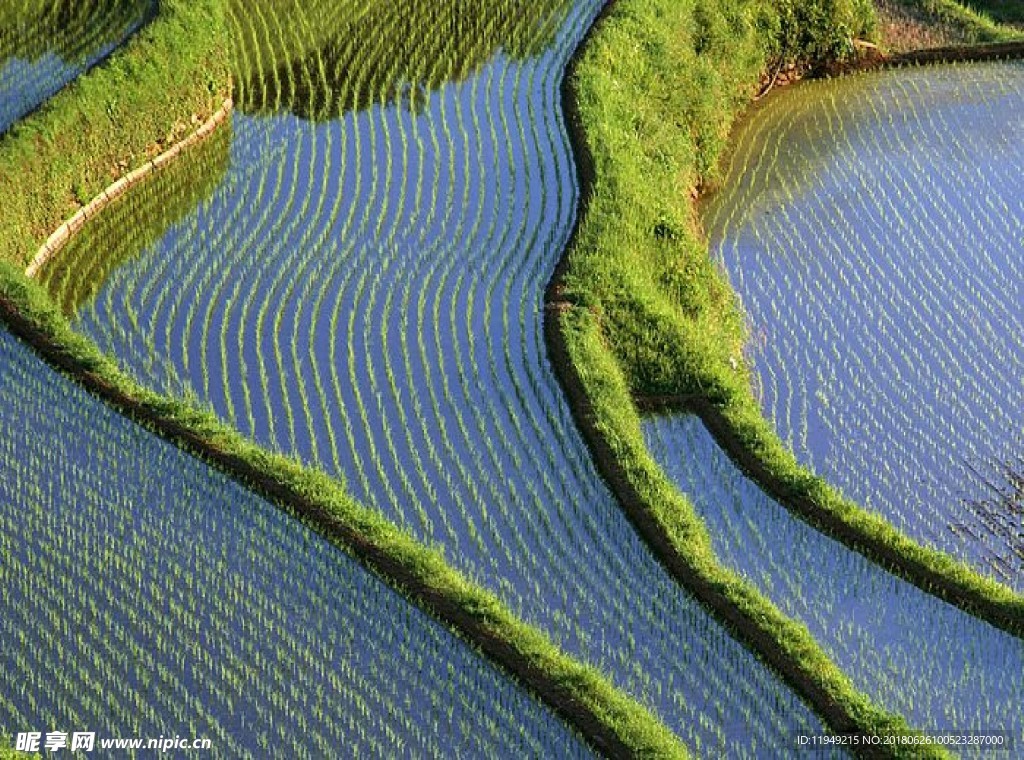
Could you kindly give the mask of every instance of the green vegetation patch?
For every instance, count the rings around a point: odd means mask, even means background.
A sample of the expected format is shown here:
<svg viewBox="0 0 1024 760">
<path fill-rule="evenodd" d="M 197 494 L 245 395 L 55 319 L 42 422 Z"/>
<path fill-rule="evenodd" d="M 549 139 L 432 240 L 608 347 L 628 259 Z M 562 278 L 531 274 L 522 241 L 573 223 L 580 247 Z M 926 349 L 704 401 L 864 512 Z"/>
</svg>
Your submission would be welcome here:
<svg viewBox="0 0 1024 760">
<path fill-rule="evenodd" d="M 1024 0 L 968 0 L 966 4 L 980 12 L 985 13 L 997 22 L 1016 24 L 1024 24 Z"/>
<path fill-rule="evenodd" d="M 944 27 L 952 32 L 961 44 L 1004 42 L 1020 39 L 1022 35 L 1020 31 L 1004 26 L 1002 22 L 1024 22 L 1024 3 L 1019 0 L 975 0 L 971 2 L 958 2 L 954 0 L 892 0 L 892 5 L 914 16 L 922 23 Z"/>
<path fill-rule="evenodd" d="M 13 740 L 0 735 L 0 760 L 33 760 L 42 756 L 38 753 L 29 753 L 16 750 L 13 745 Z"/>
<path fill-rule="evenodd" d="M 38 111 L 17 124 L 0 141 L 0 187 L 7 188 L 0 220 L 0 259 L 26 265 L 38 247 L 57 226 L 117 178 L 147 161 L 193 130 L 218 108 L 230 89 L 224 14 L 221 0 L 159 0 L 156 18 L 102 65 L 75 81 Z"/>
<path fill-rule="evenodd" d="M 562 286 L 563 298 L 593 311 L 634 392 L 646 395 L 693 393 L 721 401 L 743 394 L 749 379 L 741 367 L 743 341 L 742 317 L 728 282 L 716 271 L 706 251 L 690 199 L 712 179 L 734 116 L 749 102 L 761 71 L 781 56 L 807 66 L 823 58 L 852 54 L 852 36 L 871 33 L 860 4 L 831 4 L 833 16 L 814 3 L 776 4 L 712 0 L 668 6 L 659 2 L 618 4 L 576 71 L 575 90 L 586 142 L 593 155 L 594 192 L 579 230 Z M 835 37 L 836 30 L 848 30 L 842 38 Z"/>
<path fill-rule="evenodd" d="M 184 152 L 176 159 L 129 191 L 131 202 L 127 202 L 129 195 L 119 198 L 88 223 L 39 271 L 38 278 L 65 315 L 72 317 L 80 308 L 94 299 L 108 278 L 114 271 L 165 234 L 169 227 L 183 218 L 202 200 L 209 197 L 223 178 L 229 164 L 231 131 L 230 120 L 212 134 L 207 140 Z"/>
</svg>

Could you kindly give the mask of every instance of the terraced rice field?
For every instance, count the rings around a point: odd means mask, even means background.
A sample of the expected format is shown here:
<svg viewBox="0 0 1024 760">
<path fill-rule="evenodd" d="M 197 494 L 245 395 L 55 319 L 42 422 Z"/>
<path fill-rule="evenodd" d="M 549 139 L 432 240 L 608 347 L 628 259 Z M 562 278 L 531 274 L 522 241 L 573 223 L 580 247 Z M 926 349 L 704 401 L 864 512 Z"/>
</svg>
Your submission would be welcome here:
<svg viewBox="0 0 1024 760">
<path fill-rule="evenodd" d="M 790 747 L 795 730 L 821 730 L 818 721 L 801 702 L 674 583 L 648 553 L 595 472 L 545 357 L 541 315 L 544 287 L 566 243 L 578 193 L 560 108 L 559 83 L 569 55 L 600 5 L 590 1 L 561 5 L 539 20 L 512 10 L 487 22 L 488 36 L 450 34 L 457 13 L 446 4 L 406 3 L 344 23 L 311 2 L 302 15 L 276 16 L 288 3 L 265 3 L 236 17 L 238 39 L 257 41 L 239 68 L 262 76 L 242 75 L 227 172 L 208 198 L 110 275 L 93 300 L 80 303 L 75 324 L 143 381 L 160 390 L 194 396 L 263 445 L 292 454 L 344 480 L 352 494 L 443 549 L 451 563 L 500 595 L 518 614 L 548 632 L 565 650 L 595 664 L 656 712 L 699 754 L 756 758 Z M 346 64 L 366 39 L 403 39 L 396 57 L 368 54 L 363 66 Z M 272 58 L 282 48 L 300 52 L 285 61 Z"/>
<path fill-rule="evenodd" d="M 26 0 L 13 0 L 0 9 L 0 134 L 91 66 L 106 56 L 143 25 L 155 8 L 155 0 L 59 0 L 43 3 Z"/>
<path fill-rule="evenodd" d="M 786 614 L 805 623 L 836 663 L 853 679 L 855 685 L 885 707 L 906 716 L 910 723 L 933 733 L 952 731 L 999 732 L 1019 747 L 1024 745 L 1024 642 L 986 624 L 891 575 L 863 557 L 798 520 L 739 472 L 695 416 L 653 418 L 645 422 L 645 436 L 653 456 L 694 504 L 709 529 L 715 551 L 724 563 L 749 579 Z M 958 747 L 962 757 L 992 757 L 991 751 Z"/>
<path fill-rule="evenodd" d="M 707 208 L 706 223 L 714 253 L 723 262 L 750 318 L 752 360 L 764 410 L 801 460 L 860 503 L 884 515 L 907 534 L 961 558 L 1017 590 L 1024 590 L 1024 513 L 1021 496 L 1021 456 L 1024 449 L 1024 268 L 1024 66 L 1020 62 L 893 71 L 808 84 L 770 100 L 741 128 L 721 192 Z"/>
<path fill-rule="evenodd" d="M 35 730 L 91 730 L 108 737 L 193 735 L 210 738 L 217 757 L 326 757 L 338 748 L 376 757 L 586 757 L 591 752 L 563 723 L 471 649 L 344 554 L 280 510 L 110 410 L 46 366 L 5 331 L 0 331 L 0 602 L 0 729 L 5 733 Z"/>
</svg>

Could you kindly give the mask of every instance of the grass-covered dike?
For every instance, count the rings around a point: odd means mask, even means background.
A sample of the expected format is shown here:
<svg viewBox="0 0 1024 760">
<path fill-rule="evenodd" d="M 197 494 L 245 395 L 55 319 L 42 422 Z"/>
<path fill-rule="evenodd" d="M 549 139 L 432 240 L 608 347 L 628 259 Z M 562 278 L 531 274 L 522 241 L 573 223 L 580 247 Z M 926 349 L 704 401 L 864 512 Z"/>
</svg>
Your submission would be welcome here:
<svg viewBox="0 0 1024 760">
<path fill-rule="evenodd" d="M 133 40 L 16 126 L 0 140 L 0 178 L 29 190 L 13 198 L 0 215 L 0 320 L 47 361 L 124 414 L 237 479 L 348 550 L 523 683 L 600 752 L 613 757 L 687 757 L 686 747 L 648 710 L 616 688 L 599 671 L 563 654 L 543 633 L 519 620 L 495 597 L 452 569 L 440 551 L 425 546 L 374 511 L 357 504 L 336 480 L 259 447 L 209 413 L 152 392 L 125 375 L 87 339 L 76 334 L 49 296 L 19 271 L 51 232 L 112 182 L 128 174 L 192 133 L 230 94 L 227 5 L 221 0 L 159 0 L 153 19 Z"/>
<path fill-rule="evenodd" d="M 767 63 L 791 59 L 809 65 L 850 55 L 853 37 L 870 36 L 872 15 L 866 2 L 835 3 L 621 0 L 613 5 L 577 63 L 574 87 L 567 91 L 588 202 L 567 263 L 551 286 L 549 340 L 575 408 L 607 478 L 652 546 L 676 575 L 807 698 L 835 730 L 879 734 L 910 732 L 904 721 L 873 706 L 829 660 L 803 627 L 787 619 L 749 585 L 719 566 L 702 523 L 645 452 L 634 397 L 691 401 L 735 456 L 771 488 L 783 487 L 782 499 L 818 525 L 903 572 L 916 561 L 960 593 L 979 578 L 935 552 L 924 551 L 801 470 L 759 413 L 742 362 L 743 327 L 731 290 L 707 258 L 689 200 L 711 179 L 732 118 L 750 98 Z M 651 714 L 616 690 L 603 676 L 560 653 L 541 633 L 519 621 L 493 596 L 468 583 L 442 557 L 347 496 L 335 481 L 255 446 L 212 416 L 145 390 L 73 332 L 43 293 L 6 265 L 0 271 L 0 317 L 47 359 L 118 409 L 250 485 L 345 546 L 528 685 L 597 747 L 611 756 L 682 756 L 685 749 Z M 190 4 L 161 0 L 159 15 L 137 40 L 0 141 L 0 177 L 33 172 L 33 190 L 0 214 L 0 258 L 22 265 L 49 232 L 99 190 L 186 133 L 219 103 L 228 86 L 221 6 L 214 0 Z M 989 616 L 981 606 L 955 597 L 961 605 Z"/>
</svg>

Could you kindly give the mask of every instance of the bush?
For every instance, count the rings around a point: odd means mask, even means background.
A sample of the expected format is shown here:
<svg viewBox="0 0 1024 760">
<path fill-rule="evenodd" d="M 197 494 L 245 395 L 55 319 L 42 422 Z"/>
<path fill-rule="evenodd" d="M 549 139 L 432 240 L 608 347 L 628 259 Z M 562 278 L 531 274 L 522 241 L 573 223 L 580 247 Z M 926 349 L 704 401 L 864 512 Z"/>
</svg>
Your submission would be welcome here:
<svg viewBox="0 0 1024 760">
<path fill-rule="evenodd" d="M 853 39 L 874 39 L 877 31 L 874 10 L 870 0 L 779 0 L 771 4 L 764 4 L 759 7 L 758 26 L 767 44 L 766 52 L 769 60 L 774 64 L 792 63 L 800 67 L 814 68 L 828 61 L 844 60 L 854 54 Z"/>
</svg>

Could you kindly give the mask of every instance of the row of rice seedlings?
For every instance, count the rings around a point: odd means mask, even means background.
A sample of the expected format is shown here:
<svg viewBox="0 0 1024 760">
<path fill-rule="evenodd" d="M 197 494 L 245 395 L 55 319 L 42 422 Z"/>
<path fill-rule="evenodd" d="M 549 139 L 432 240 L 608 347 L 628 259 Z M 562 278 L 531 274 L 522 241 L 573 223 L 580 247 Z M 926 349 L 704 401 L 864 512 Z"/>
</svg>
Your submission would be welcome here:
<svg viewBox="0 0 1024 760">
<path fill-rule="evenodd" d="M 293 454 L 343 479 L 351 494 L 444 549 L 452 564 L 492 590 L 566 649 L 605 670 L 619 686 L 654 708 L 688 745 L 703 753 L 753 757 L 791 745 L 793 731 L 819 725 L 797 698 L 710 618 L 665 574 L 629 525 L 594 470 L 543 355 L 542 290 L 568 235 L 575 207 L 575 175 L 561 120 L 559 84 L 565 61 L 599 3 L 574 5 L 562 28 L 534 31 L 554 45 L 526 61 L 499 54 L 464 79 L 424 93 L 414 109 L 399 98 L 315 124 L 291 115 L 235 116 L 231 166 L 222 184 L 192 215 L 111 277 L 77 324 L 145 381 L 164 391 L 183 386 L 263 445 Z M 431 41 L 409 57 L 409 81 L 438 66 Z M 333 46 L 358 51 L 361 40 L 337 39 Z M 475 40 L 446 37 L 453 49 Z M 297 80 L 316 83 L 317 66 Z M 356 65 L 351 87 L 365 90 Z M 434 30 L 421 28 L 415 39 L 432 37 Z M 265 6 L 250 21 L 271 13 Z M 279 24 L 267 21 L 266 36 Z"/>
<path fill-rule="evenodd" d="M 707 217 L 713 248 L 725 264 L 747 310 L 755 338 L 752 355 L 765 411 L 800 459 L 864 505 L 880 512 L 907 534 L 961 558 L 1017 590 L 1024 589 L 1024 532 L 1012 511 L 977 510 L 987 487 L 973 474 L 1020 454 L 1024 405 L 1024 318 L 1020 256 L 1024 249 L 1024 137 L 1019 116 L 1024 108 L 1024 65 L 1009 63 L 900 71 L 804 86 L 769 105 L 743 130 L 721 198 L 714 200 Z"/>
<path fill-rule="evenodd" d="M 0 677 L 7 686 L 0 697 L 0 724 L 7 730 L 91 730 L 109 736 L 207 736 L 217 756 L 258 757 L 271 753 L 320 758 L 339 749 L 372 756 L 575 757 L 590 753 L 564 724 L 470 649 L 338 549 L 238 485 L 125 420 L 46 367 L 6 332 L 0 332 L 0 494 L 2 534 L 0 629 L 6 645 L 0 653 Z"/>
<path fill-rule="evenodd" d="M 653 456 L 696 507 L 709 529 L 714 547 L 722 561 L 748 578 L 785 613 L 802 622 L 861 690 L 927 733 L 999 733 L 1015 747 L 1024 742 L 1024 642 L 904 582 L 796 518 L 760 490 L 735 467 L 695 416 L 654 418 L 645 422 L 645 436 Z M 993 749 L 977 746 L 952 748 L 965 756 L 989 756 Z"/>
<path fill-rule="evenodd" d="M 155 8 L 155 0 L 51 0 L 47 2 L 24 2 L 6 3 L 0 11 L 0 133 L 7 131 L 16 121 L 37 107 L 98 61 L 104 58 L 144 24 Z"/>
</svg>

